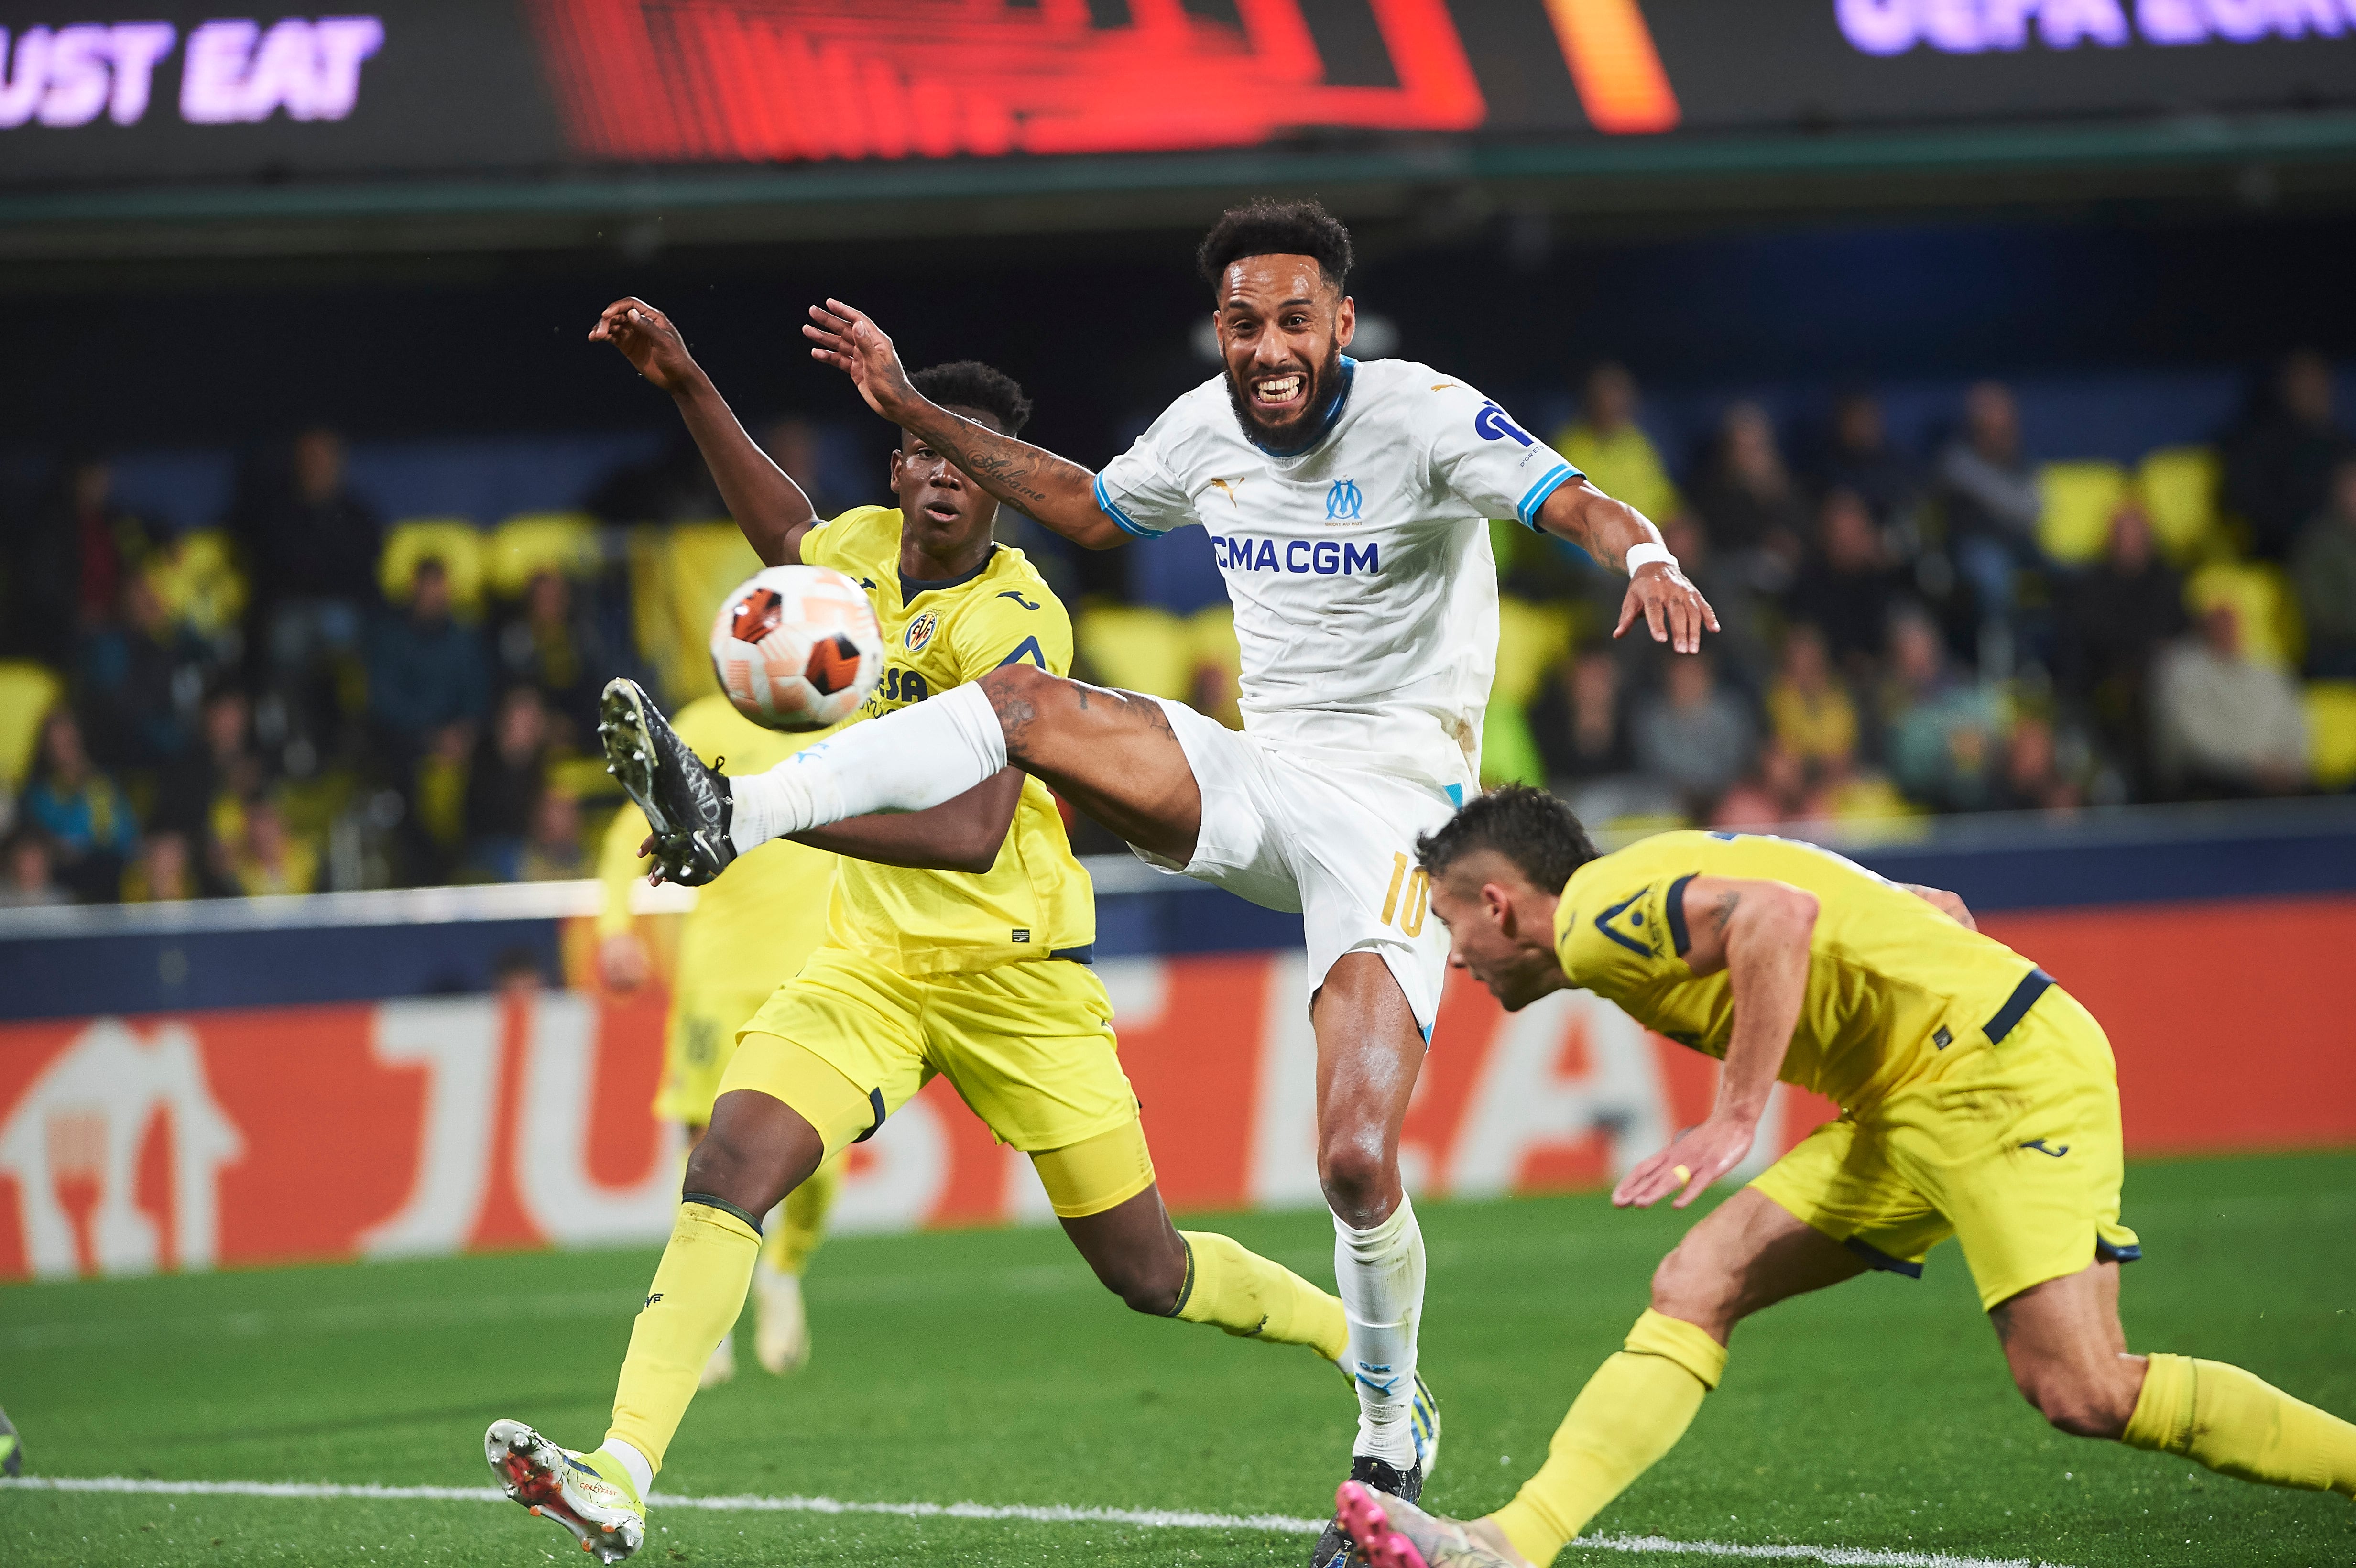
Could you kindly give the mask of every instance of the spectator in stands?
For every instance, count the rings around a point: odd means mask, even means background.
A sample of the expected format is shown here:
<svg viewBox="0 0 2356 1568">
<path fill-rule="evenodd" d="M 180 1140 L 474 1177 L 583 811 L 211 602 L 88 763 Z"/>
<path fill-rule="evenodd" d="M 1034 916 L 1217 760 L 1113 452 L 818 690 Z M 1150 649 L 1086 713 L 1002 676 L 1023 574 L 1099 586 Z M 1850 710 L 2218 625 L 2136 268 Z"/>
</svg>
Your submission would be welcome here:
<svg viewBox="0 0 2356 1568">
<path fill-rule="evenodd" d="M 530 810 L 530 830 L 517 861 L 515 880 L 530 881 L 573 880 L 590 874 L 581 840 L 581 823 L 577 798 L 568 790 L 551 784 L 538 791 Z"/>
<path fill-rule="evenodd" d="M 2290 571 L 2304 618 L 2308 639 L 2308 674 L 2314 678 L 2356 679 L 2356 453 L 2351 453 L 2334 468 L 2328 506 L 2308 523 L 2293 551 Z"/>
<path fill-rule="evenodd" d="M 2008 619 L 2014 602 L 2013 579 L 2019 571 L 2041 565 L 2044 560 L 2035 535 L 2043 507 L 2035 472 L 2024 456 L 2018 406 L 2009 389 L 1996 381 L 1983 381 L 1967 389 L 1962 432 L 1941 452 L 1936 466 L 1937 488 L 1945 520 L 1947 550 L 1956 571 L 1968 581 L 1985 614 Z"/>
<path fill-rule="evenodd" d="M 1856 756 L 1858 738 L 1858 717 L 1854 700 L 1833 669 L 1823 633 L 1812 624 L 1799 621 L 1787 631 L 1775 679 L 1766 696 L 1766 709 L 1775 747 L 1800 764 L 1811 780 L 1844 775 Z"/>
<path fill-rule="evenodd" d="M 2319 352 L 2304 348 L 2286 357 L 2278 368 L 2266 400 L 2223 443 L 2222 497 L 2227 510 L 2249 523 L 2254 554 L 2268 560 L 2283 560 L 2308 522 L 2329 505 L 2332 472 L 2341 461 L 2356 454 L 2356 439 L 2336 422 L 2330 365 Z"/>
<path fill-rule="evenodd" d="M 71 895 L 55 881 L 53 845 L 37 827 L 27 824 L 16 829 L 0 847 L 0 908 L 46 907 L 73 902 Z"/>
<path fill-rule="evenodd" d="M 371 714 L 400 758 L 412 758 L 431 745 L 436 733 L 455 724 L 470 724 L 481 718 L 488 697 L 488 664 L 478 633 L 453 619 L 449 577 L 442 560 L 427 556 L 414 569 L 410 603 L 402 615 L 384 620 L 375 630 L 369 664 L 369 698 Z"/>
<path fill-rule="evenodd" d="M 187 837 L 177 832 L 151 832 L 142 842 L 137 858 L 124 875 L 121 894 L 123 902 L 133 903 L 183 901 L 200 896 Z"/>
<path fill-rule="evenodd" d="M 2001 728 L 1992 701 L 1979 688 L 1950 671 L 1942 636 L 1926 614 L 1911 606 L 1893 614 L 1889 630 L 1890 659 L 1883 699 L 1884 757 L 1898 785 L 1913 801 L 1943 811 L 1984 809 L 1989 800 Z"/>
<path fill-rule="evenodd" d="M 550 751 L 549 714 L 537 688 L 517 685 L 504 693 L 468 769 L 465 800 L 466 834 L 469 859 L 478 870 L 496 880 L 512 880 L 518 878 L 518 860 L 532 826 L 535 802 L 543 795 Z"/>
<path fill-rule="evenodd" d="M 1580 649 L 1573 658 L 1563 661 L 1532 703 L 1528 718 L 1543 762 L 1557 788 L 1630 773 L 1636 768 L 1625 708 L 1621 697 L 1622 671 L 1612 646 L 1599 642 Z"/>
<path fill-rule="evenodd" d="M 2161 653 L 2155 674 L 2153 699 L 2158 772 L 2164 784 L 2180 793 L 2202 797 L 2285 795 L 2300 791 L 2308 779 L 2308 737 L 2298 689 L 2289 674 L 2246 656 L 2239 614 L 2232 605 L 2220 603 L 2202 613 L 2194 637 L 2181 639 Z"/>
<path fill-rule="evenodd" d="M 1719 629 L 1711 639 L 1726 675 L 1753 696 L 1766 678 L 1768 656 L 1760 628 L 1760 598 L 1748 577 L 1728 562 L 1714 547 L 1706 526 L 1688 510 L 1658 520 L 1665 545 L 1719 614 Z M 1597 616 L 1616 621 L 1622 589 L 1610 574 L 1590 571 L 1583 583 Z"/>
<path fill-rule="evenodd" d="M 1789 581 L 1802 557 L 1808 511 L 1779 448 L 1772 422 L 1762 406 L 1746 401 L 1733 404 L 1725 414 L 1710 461 L 1694 489 L 1693 503 L 1721 554 L 1744 560 L 1748 574 L 1763 587 L 1772 588 Z"/>
<path fill-rule="evenodd" d="M 655 459 L 618 468 L 600 483 L 586 503 L 586 509 L 605 522 L 628 524 L 696 522 L 724 518 L 728 512 L 707 466 L 691 440 L 680 434 Z"/>
<path fill-rule="evenodd" d="M 1860 496 L 1879 526 L 1910 530 L 1922 496 L 1922 483 L 1918 465 L 1889 439 L 1881 403 L 1870 391 L 1851 389 L 1835 401 L 1822 480 L 1824 490 L 1843 489 Z"/>
<path fill-rule="evenodd" d="M 80 723 L 67 708 L 54 708 L 43 722 L 35 769 L 21 805 L 26 818 L 45 835 L 59 878 L 80 897 L 93 901 L 110 901 L 117 894 L 123 861 L 137 841 L 137 824 L 129 802 L 112 779 L 95 766 L 86 750 Z"/>
<path fill-rule="evenodd" d="M 1668 664 L 1661 691 L 1639 708 L 1633 729 L 1636 756 L 1642 770 L 1676 790 L 1692 817 L 1706 818 L 1714 801 L 1749 768 L 1756 741 L 1754 723 L 1740 700 L 1717 683 L 1712 656 L 1706 652 L 1674 659 Z"/>
<path fill-rule="evenodd" d="M 285 470 L 252 480 L 230 523 L 242 546 L 252 580 L 249 633 L 252 648 L 265 658 L 275 687 L 288 695 L 294 730 L 306 735 L 334 725 L 337 715 L 333 673 L 336 662 L 359 656 L 367 614 L 379 599 L 375 572 L 384 537 L 380 517 L 348 484 L 346 444 L 334 431 L 316 428 L 298 436 L 289 449 Z"/>
<path fill-rule="evenodd" d="M 589 605 L 577 597 L 570 580 L 553 571 L 537 573 L 527 585 L 522 602 L 499 628 L 494 640 L 503 680 L 528 683 L 536 688 L 568 744 L 585 745 L 595 730 L 597 703 L 605 683 L 615 676 L 632 673 L 634 667 L 608 643 Z"/>
<path fill-rule="evenodd" d="M 766 427 L 759 443 L 763 450 L 809 496 L 816 517 L 833 517 L 843 507 L 827 482 L 819 427 L 799 415 L 789 414 L 776 419 Z"/>
<path fill-rule="evenodd" d="M 2181 577 L 2159 557 L 2149 518 L 2132 503 L 2120 508 L 2112 520 L 2104 557 L 2078 578 L 2066 595 L 2060 663 L 2063 684 L 2091 713 L 2097 736 L 2116 763 L 2141 781 L 2151 755 L 2148 692 L 2152 663 L 2161 646 L 2185 628 Z"/>
<path fill-rule="evenodd" d="M 112 471 L 105 462 L 85 458 L 68 462 L 47 499 L 36 507 L 25 534 L 8 551 L 9 600 L 6 627 L 0 629 L 8 651 L 62 668 L 71 661 L 78 635 L 105 624 L 113 617 L 123 583 L 144 561 L 149 545 L 144 525 L 112 499 Z"/>
<path fill-rule="evenodd" d="M 1586 379 L 1580 418 L 1558 430 L 1551 445 L 1604 491 L 1656 521 L 1678 511 L 1681 501 L 1652 441 L 1637 424 L 1638 387 L 1625 367 L 1606 361 L 1592 368 Z"/>
<path fill-rule="evenodd" d="M 174 619 L 145 571 L 131 571 L 123 577 L 120 590 L 120 614 L 84 633 L 79 658 L 80 693 L 92 752 L 102 763 L 125 769 L 165 766 L 187 750 L 193 735 L 209 653 L 204 643 Z"/>
<path fill-rule="evenodd" d="M 248 897 L 307 893 L 316 890 L 318 864 L 316 849 L 305 839 L 291 831 L 280 804 L 265 794 L 246 803 L 242 815 L 242 831 L 229 861 L 236 887 Z"/>
<path fill-rule="evenodd" d="M 1900 594 L 1901 581 L 1889 558 L 1882 528 L 1876 523 L 1865 499 L 1855 491 L 1837 487 L 1826 494 L 1819 507 L 1815 549 L 1791 590 L 1786 601 L 1792 619 L 1818 628 L 1834 660 L 1853 677 L 1869 673 L 1884 643 L 1891 607 Z"/>
<path fill-rule="evenodd" d="M 2006 740 L 2002 765 L 1989 805 L 1993 810 L 2072 811 L 2084 804 L 2084 790 L 2062 759 L 2062 744 L 2052 721 L 2041 712 L 2018 715 Z"/>
<path fill-rule="evenodd" d="M 157 832 L 178 834 L 199 848 L 198 861 L 214 877 L 225 877 L 227 847 L 215 821 L 232 821 L 239 802 L 261 792 L 269 782 L 269 770 L 252 739 L 252 701 L 242 688 L 225 682 L 206 695 L 199 717 L 198 741 L 163 773 L 149 826 Z"/>
<path fill-rule="evenodd" d="M 1762 748 L 1753 771 L 1722 795 L 1709 821 L 1711 828 L 1728 831 L 1765 831 L 1793 824 L 1822 820 L 1831 815 L 1824 789 L 1811 784 L 1809 771 L 1798 755 L 1772 740 Z"/>
</svg>

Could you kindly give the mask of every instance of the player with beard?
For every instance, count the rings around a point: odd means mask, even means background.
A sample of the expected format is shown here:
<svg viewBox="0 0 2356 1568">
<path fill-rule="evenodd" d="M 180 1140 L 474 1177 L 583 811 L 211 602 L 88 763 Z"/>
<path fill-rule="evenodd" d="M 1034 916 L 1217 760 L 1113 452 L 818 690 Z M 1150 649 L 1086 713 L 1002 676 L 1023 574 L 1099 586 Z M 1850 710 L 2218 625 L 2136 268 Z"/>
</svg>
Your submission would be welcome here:
<svg viewBox="0 0 2356 1568">
<path fill-rule="evenodd" d="M 1086 547 L 1107 548 L 1194 523 L 1205 528 L 1234 602 L 1242 657 L 1240 735 L 1178 703 L 1100 689 L 1018 665 L 809 748 L 768 774 L 723 780 L 681 751 L 654 774 L 655 816 L 676 824 L 657 856 L 680 881 L 706 881 L 755 845 L 867 812 L 919 810 L 954 797 L 1012 763 L 1124 837 L 1147 862 L 1303 916 L 1317 1062 L 1318 1165 L 1336 1230 L 1335 1265 L 1361 1411 L 1349 1474 L 1389 1496 L 1418 1497 L 1433 1462 L 1437 1424 L 1419 1414 L 1415 1348 L 1425 1276 L 1423 1243 L 1397 1165 L 1399 1132 L 1439 1006 L 1447 952 L 1413 848 L 1478 787 L 1480 734 L 1494 667 L 1499 606 L 1486 519 L 1510 517 L 1632 575 L 1618 630 L 1644 618 L 1655 638 L 1690 653 L 1716 619 L 1644 517 L 1604 494 L 1463 380 L 1408 361 L 1354 362 L 1349 233 L 1317 204 L 1259 202 L 1226 213 L 1199 249 L 1226 372 L 1181 397 L 1130 450 L 1098 474 L 927 400 L 911 383 L 888 336 L 858 310 L 830 300 L 805 328 L 817 359 L 846 371 L 874 410 L 946 456 L 991 494 Z M 1312 1556 L 1321 1568 L 1350 1552 L 1339 1529 L 1328 1529 Z M 613 744 L 652 746 L 654 724 Z"/>
</svg>

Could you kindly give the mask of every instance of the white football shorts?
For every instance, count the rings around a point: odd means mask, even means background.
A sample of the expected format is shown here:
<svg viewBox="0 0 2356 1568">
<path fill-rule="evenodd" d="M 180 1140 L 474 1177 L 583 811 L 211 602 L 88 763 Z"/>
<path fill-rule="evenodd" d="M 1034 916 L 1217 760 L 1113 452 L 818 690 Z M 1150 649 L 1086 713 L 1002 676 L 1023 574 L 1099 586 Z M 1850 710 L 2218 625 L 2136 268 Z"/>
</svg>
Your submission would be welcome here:
<svg viewBox="0 0 2356 1568">
<path fill-rule="evenodd" d="M 1131 845 L 1132 852 L 1156 869 L 1217 885 L 1261 907 L 1304 914 L 1309 989 L 1312 996 L 1340 956 L 1359 950 L 1379 953 L 1404 992 L 1429 1043 L 1444 981 L 1449 944 L 1445 928 L 1430 915 L 1428 880 L 1416 862 L 1415 840 L 1451 818 L 1458 803 L 1436 789 L 1392 774 L 1305 763 L 1260 739 L 1231 730 L 1180 702 L 1160 699 L 1201 789 L 1202 822 L 1194 859 L 1184 866 Z"/>
</svg>

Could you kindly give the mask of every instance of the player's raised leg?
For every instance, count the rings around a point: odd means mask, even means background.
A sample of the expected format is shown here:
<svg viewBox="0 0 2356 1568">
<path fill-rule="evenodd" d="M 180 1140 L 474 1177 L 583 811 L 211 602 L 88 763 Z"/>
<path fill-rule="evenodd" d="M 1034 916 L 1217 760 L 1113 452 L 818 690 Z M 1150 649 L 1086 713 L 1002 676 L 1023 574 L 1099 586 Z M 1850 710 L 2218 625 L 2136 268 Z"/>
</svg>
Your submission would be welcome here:
<svg viewBox="0 0 2356 1568">
<path fill-rule="evenodd" d="M 2239 1367 L 2173 1354 L 2129 1355 L 2117 1312 L 2119 1264 L 2099 1260 L 2077 1274 L 2046 1281 L 1997 1306 L 1989 1313 L 2018 1388 L 2051 1424 L 2064 1432 L 2192 1459 L 2219 1473 L 2271 1486 L 2336 1492 L 2356 1499 L 2356 1425 L 2297 1399 Z"/>
</svg>

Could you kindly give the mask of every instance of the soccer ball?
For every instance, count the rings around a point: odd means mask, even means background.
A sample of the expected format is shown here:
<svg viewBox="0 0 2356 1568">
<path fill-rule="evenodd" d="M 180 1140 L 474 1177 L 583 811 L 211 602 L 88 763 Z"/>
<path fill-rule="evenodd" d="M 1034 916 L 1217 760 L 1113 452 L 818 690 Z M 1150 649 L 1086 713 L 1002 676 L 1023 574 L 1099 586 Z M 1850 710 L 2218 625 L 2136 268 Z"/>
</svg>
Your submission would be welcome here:
<svg viewBox="0 0 2356 1568">
<path fill-rule="evenodd" d="M 882 636 L 875 614 L 864 593 L 851 579 L 830 569 L 796 565 L 765 569 L 731 593 L 720 609 L 712 631 L 711 652 L 721 688 L 740 712 L 759 724 L 781 731 L 812 731 L 831 725 L 851 715 L 879 682 L 883 662 Z"/>
</svg>

